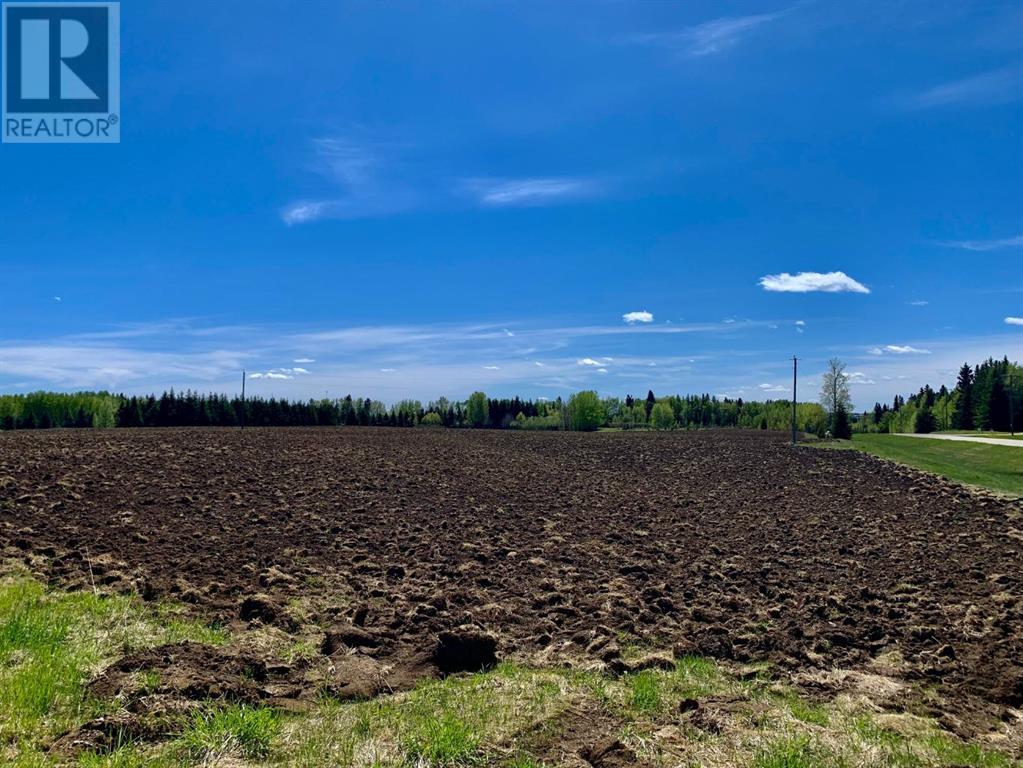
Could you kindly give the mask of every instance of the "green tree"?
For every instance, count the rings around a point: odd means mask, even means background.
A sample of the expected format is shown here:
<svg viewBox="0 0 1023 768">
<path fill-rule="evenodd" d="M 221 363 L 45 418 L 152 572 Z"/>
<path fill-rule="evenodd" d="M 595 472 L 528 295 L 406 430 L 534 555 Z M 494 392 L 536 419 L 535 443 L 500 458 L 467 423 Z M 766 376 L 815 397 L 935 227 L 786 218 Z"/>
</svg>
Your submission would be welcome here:
<svg viewBox="0 0 1023 768">
<path fill-rule="evenodd" d="M 934 432 L 936 428 L 936 420 L 932 408 L 922 403 L 916 414 L 914 425 L 914 432 L 918 434 L 928 434 Z"/>
<path fill-rule="evenodd" d="M 665 402 L 658 402 L 652 407 L 650 422 L 653 427 L 658 430 L 671 430 L 675 425 L 675 415 L 671 405 Z"/>
<path fill-rule="evenodd" d="M 603 403 L 595 391 L 583 391 L 573 395 L 568 402 L 569 423 L 572 430 L 579 431 L 593 431 L 597 429 L 604 423 L 606 416 Z"/>
<path fill-rule="evenodd" d="M 654 393 L 649 389 L 645 401 L 645 410 L 646 420 L 649 420 L 653 407 L 656 403 L 656 399 Z"/>
<path fill-rule="evenodd" d="M 834 414 L 832 421 L 832 436 L 837 439 L 851 439 L 852 433 L 848 412 L 844 405 L 840 404 Z"/>
<path fill-rule="evenodd" d="M 468 423 L 474 427 L 482 427 L 486 426 L 489 416 L 489 404 L 488 399 L 485 393 L 477 391 L 471 394 L 466 405 L 466 414 Z"/>
</svg>

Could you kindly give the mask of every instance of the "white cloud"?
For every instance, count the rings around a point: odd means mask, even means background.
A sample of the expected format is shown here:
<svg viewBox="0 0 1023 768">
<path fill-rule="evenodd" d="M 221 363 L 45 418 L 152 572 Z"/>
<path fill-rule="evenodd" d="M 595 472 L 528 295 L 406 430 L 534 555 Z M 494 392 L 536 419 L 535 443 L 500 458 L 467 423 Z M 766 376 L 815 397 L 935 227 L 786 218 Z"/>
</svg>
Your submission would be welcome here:
<svg viewBox="0 0 1023 768">
<path fill-rule="evenodd" d="M 312 221 L 326 217 L 333 208 L 338 205 L 337 201 L 303 201 L 287 205 L 280 214 L 283 222 L 289 226 Z"/>
<path fill-rule="evenodd" d="M 794 321 L 796 326 L 804 326 L 806 325 L 805 321 L 801 320 Z"/>
<path fill-rule="evenodd" d="M 462 180 L 463 187 L 475 195 L 479 203 L 486 206 L 535 206 L 592 196 L 600 191 L 600 185 L 592 179 L 577 177 L 536 177 L 517 179 L 498 179 L 478 178 Z"/>
<path fill-rule="evenodd" d="M 292 379 L 294 376 L 274 371 L 262 373 L 257 372 L 248 375 L 248 379 L 263 379 L 286 380 Z"/>
<path fill-rule="evenodd" d="M 309 375 L 310 371 L 301 367 L 295 367 L 293 368 L 275 368 L 265 372 L 258 372 L 247 375 L 251 379 L 264 379 L 287 380 L 292 379 L 296 376 Z"/>
<path fill-rule="evenodd" d="M 583 358 L 578 360 L 577 361 L 577 365 L 588 366 L 600 366 L 601 363 L 591 358 Z"/>
<path fill-rule="evenodd" d="M 598 367 L 597 372 L 602 374 L 606 374 L 608 373 L 608 369 L 604 368 L 599 368 Z"/>
<path fill-rule="evenodd" d="M 1023 247 L 1023 235 L 1006 238 L 986 240 L 974 240 L 946 241 L 939 244 L 949 247 L 958 248 L 971 251 L 982 252 L 1017 247 Z"/>
<path fill-rule="evenodd" d="M 930 354 L 930 350 L 920 349 L 907 345 L 885 345 L 884 350 L 894 354 Z"/>
<path fill-rule="evenodd" d="M 866 374 L 862 372 L 851 372 L 847 374 L 848 381 L 850 385 L 874 385 L 877 383 Z"/>
<path fill-rule="evenodd" d="M 773 292 L 791 292 L 795 293 L 818 292 L 850 292 L 867 294 L 871 291 L 864 285 L 840 271 L 827 273 L 811 272 L 803 272 L 793 275 L 786 272 L 775 275 L 767 275 L 761 278 L 759 283 L 765 290 Z"/>
<path fill-rule="evenodd" d="M 379 368 L 380 372 L 385 373 L 395 372 L 397 370 L 394 368 Z"/>
<path fill-rule="evenodd" d="M 534 364 L 535 366 L 540 367 L 546 367 L 544 363 L 537 361 L 535 361 Z"/>
<path fill-rule="evenodd" d="M 1008 316 L 1004 318 L 1004 322 L 1009 325 L 1016 326 L 1023 326 L 1023 317 Z"/>
<path fill-rule="evenodd" d="M 635 43 L 656 45 L 675 50 L 680 50 L 690 57 L 696 58 L 719 53 L 734 47 L 744 38 L 766 23 L 773 21 L 787 13 L 790 9 L 773 13 L 722 17 L 674 32 L 646 34 L 632 37 L 630 41 Z"/>
<path fill-rule="evenodd" d="M 507 337 L 514 337 L 515 334 L 511 331 L 509 329 L 505 328 L 506 329 L 502 329 L 504 333 Z"/>
<path fill-rule="evenodd" d="M 62 297 L 58 296 L 53 296 L 53 300 L 59 303 L 60 302 L 62 302 Z"/>
<path fill-rule="evenodd" d="M 653 314 L 644 310 L 642 311 L 636 311 L 628 312 L 622 315 L 622 319 L 627 323 L 631 324 L 636 323 L 649 323 L 653 322 L 654 318 Z"/>
<path fill-rule="evenodd" d="M 883 350 L 878 347 L 873 347 L 868 349 L 868 353 L 875 356 L 879 356 L 883 354 Z"/>
<path fill-rule="evenodd" d="M 303 364 L 314 363 L 316 359 L 305 357 L 302 358 L 297 358 L 292 361 L 295 363 Z"/>
<path fill-rule="evenodd" d="M 787 392 L 788 390 L 785 386 L 777 385 L 767 383 L 763 383 L 757 386 L 761 391 L 766 392 Z"/>
<path fill-rule="evenodd" d="M 499 366 L 493 365 L 486 365 L 482 367 L 485 370 L 500 370 Z"/>
<path fill-rule="evenodd" d="M 924 91 L 910 100 L 909 107 L 923 109 L 956 105 L 969 106 L 978 106 L 1009 103 L 1023 97 L 1023 83 L 1016 65 L 941 84 Z"/>
</svg>

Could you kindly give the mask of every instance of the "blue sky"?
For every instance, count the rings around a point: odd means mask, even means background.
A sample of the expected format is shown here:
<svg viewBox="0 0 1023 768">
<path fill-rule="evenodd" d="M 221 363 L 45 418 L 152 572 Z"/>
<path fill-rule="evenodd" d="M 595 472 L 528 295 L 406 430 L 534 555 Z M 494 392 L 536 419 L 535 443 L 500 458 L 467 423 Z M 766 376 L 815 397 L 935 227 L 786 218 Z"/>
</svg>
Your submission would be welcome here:
<svg viewBox="0 0 1023 768">
<path fill-rule="evenodd" d="M 461 397 L 480 387 L 490 394 L 556 397 L 585 387 L 614 395 L 703 391 L 749 399 L 787 396 L 792 354 L 803 359 L 803 399 L 815 399 L 820 372 L 829 356 L 848 361 L 857 407 L 953 379 L 959 364 L 993 355 L 1023 358 L 1023 13 L 1019 2 L 722 3 L 276 3 L 247 1 L 122 4 L 122 137 L 119 145 L 3 145 L 0 149 L 0 264 L 7 279 L 0 303 L 0 390 L 105 388 L 140 393 L 169 387 L 235 392 L 244 367 L 253 392 L 302 397 L 352 393 L 383 399 Z"/>
</svg>

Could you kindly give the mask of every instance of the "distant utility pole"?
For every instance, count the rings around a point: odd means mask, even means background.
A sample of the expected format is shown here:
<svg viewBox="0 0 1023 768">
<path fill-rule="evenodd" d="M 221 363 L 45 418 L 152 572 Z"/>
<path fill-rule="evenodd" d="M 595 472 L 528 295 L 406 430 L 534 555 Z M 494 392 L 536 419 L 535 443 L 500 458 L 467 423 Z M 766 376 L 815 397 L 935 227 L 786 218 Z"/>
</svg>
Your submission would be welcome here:
<svg viewBox="0 0 1023 768">
<path fill-rule="evenodd" d="M 792 404 L 792 422 L 791 426 L 792 442 L 794 446 L 797 444 L 797 363 L 797 357 L 793 355 L 793 381 Z"/>
<path fill-rule="evenodd" d="M 241 429 L 244 429 L 245 423 L 245 389 L 246 373 L 243 369 L 242 378 L 241 403 L 240 417 L 240 425 Z"/>
</svg>

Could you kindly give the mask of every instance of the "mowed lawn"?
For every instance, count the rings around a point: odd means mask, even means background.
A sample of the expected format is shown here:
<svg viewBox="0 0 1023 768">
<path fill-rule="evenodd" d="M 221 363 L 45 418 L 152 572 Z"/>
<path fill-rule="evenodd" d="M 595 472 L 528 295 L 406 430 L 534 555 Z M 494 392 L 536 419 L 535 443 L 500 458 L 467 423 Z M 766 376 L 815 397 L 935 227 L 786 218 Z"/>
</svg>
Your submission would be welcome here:
<svg viewBox="0 0 1023 768">
<path fill-rule="evenodd" d="M 887 434 L 854 434 L 853 446 L 868 453 L 940 475 L 954 481 L 1017 496 L 1023 496 L 1023 448 L 934 439 L 925 439 Z"/>
</svg>

